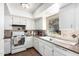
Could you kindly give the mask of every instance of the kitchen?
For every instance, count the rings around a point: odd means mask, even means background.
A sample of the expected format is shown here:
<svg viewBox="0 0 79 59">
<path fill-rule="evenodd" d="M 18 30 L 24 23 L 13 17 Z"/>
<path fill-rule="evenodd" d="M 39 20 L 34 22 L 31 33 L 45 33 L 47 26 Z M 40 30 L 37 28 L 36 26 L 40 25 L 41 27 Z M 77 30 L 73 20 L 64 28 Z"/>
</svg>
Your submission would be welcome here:
<svg viewBox="0 0 79 59">
<path fill-rule="evenodd" d="M 79 17 L 78 13 L 79 15 L 79 4 L 75 3 L 6 3 L 2 4 L 4 5 L 4 54 L 2 55 L 7 56 L 78 56 L 79 54 L 79 23 L 78 21 Z"/>
</svg>

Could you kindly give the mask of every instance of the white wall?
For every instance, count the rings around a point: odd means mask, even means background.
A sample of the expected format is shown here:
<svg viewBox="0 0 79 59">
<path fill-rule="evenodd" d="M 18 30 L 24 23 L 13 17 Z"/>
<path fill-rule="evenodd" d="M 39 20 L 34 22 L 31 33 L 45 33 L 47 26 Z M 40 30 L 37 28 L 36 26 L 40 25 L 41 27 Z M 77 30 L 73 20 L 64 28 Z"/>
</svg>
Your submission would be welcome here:
<svg viewBox="0 0 79 59">
<path fill-rule="evenodd" d="M 12 28 L 12 19 L 10 15 L 10 13 L 6 4 L 4 4 L 4 29 L 7 30 L 11 30 Z"/>
<path fill-rule="evenodd" d="M 2 3 L 0 3 L 0 55 L 4 55 L 4 39 L 3 41 L 4 35 L 4 4 Z"/>
<path fill-rule="evenodd" d="M 9 9 L 11 15 L 19 16 L 23 17 L 21 16 L 26 17 L 32 18 L 32 14 L 27 12 L 23 10 L 21 10 L 13 6 L 9 3 L 6 5 L 8 5 L 8 9 Z"/>
</svg>

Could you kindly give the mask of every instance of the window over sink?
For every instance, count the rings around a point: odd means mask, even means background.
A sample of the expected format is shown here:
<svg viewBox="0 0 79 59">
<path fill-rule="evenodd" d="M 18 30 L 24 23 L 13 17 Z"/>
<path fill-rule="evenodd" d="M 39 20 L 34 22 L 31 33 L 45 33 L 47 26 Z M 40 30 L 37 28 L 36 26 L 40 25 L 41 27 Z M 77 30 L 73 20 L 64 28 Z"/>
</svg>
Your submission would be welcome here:
<svg viewBox="0 0 79 59">
<path fill-rule="evenodd" d="M 58 14 L 57 14 L 47 17 L 47 30 L 49 33 L 60 34 L 61 34 L 61 31 L 59 29 L 59 18 Z"/>
</svg>

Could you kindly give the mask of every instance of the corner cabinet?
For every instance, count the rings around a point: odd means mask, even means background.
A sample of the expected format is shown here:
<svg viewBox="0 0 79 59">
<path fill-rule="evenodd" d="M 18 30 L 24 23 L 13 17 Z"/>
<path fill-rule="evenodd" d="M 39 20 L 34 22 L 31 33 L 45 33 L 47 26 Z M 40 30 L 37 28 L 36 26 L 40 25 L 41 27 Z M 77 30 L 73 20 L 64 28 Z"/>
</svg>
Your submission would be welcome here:
<svg viewBox="0 0 79 59">
<path fill-rule="evenodd" d="M 38 18 L 35 18 L 35 29 L 38 30 L 46 30 L 46 17 L 42 17 Z"/>
<path fill-rule="evenodd" d="M 44 27 L 42 27 L 42 18 L 38 18 L 36 19 L 35 20 L 35 29 L 37 30 L 41 29 L 40 30 Z"/>
<path fill-rule="evenodd" d="M 34 19 L 28 18 L 26 20 L 26 30 L 34 30 L 35 28 L 35 23 Z"/>
<path fill-rule="evenodd" d="M 25 45 L 26 49 L 29 48 L 33 47 L 33 37 L 25 37 Z"/>
</svg>

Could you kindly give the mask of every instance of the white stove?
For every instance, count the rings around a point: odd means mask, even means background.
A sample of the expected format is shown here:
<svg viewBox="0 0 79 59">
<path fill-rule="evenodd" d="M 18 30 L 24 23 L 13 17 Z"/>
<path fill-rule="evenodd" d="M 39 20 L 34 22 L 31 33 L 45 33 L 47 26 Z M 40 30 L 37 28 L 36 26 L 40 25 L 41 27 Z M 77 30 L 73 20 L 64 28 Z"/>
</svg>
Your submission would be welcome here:
<svg viewBox="0 0 79 59">
<path fill-rule="evenodd" d="M 14 31 L 12 34 L 11 47 L 11 52 L 12 54 L 15 53 L 26 50 L 25 45 L 25 39 L 24 32 L 22 31 Z"/>
</svg>

